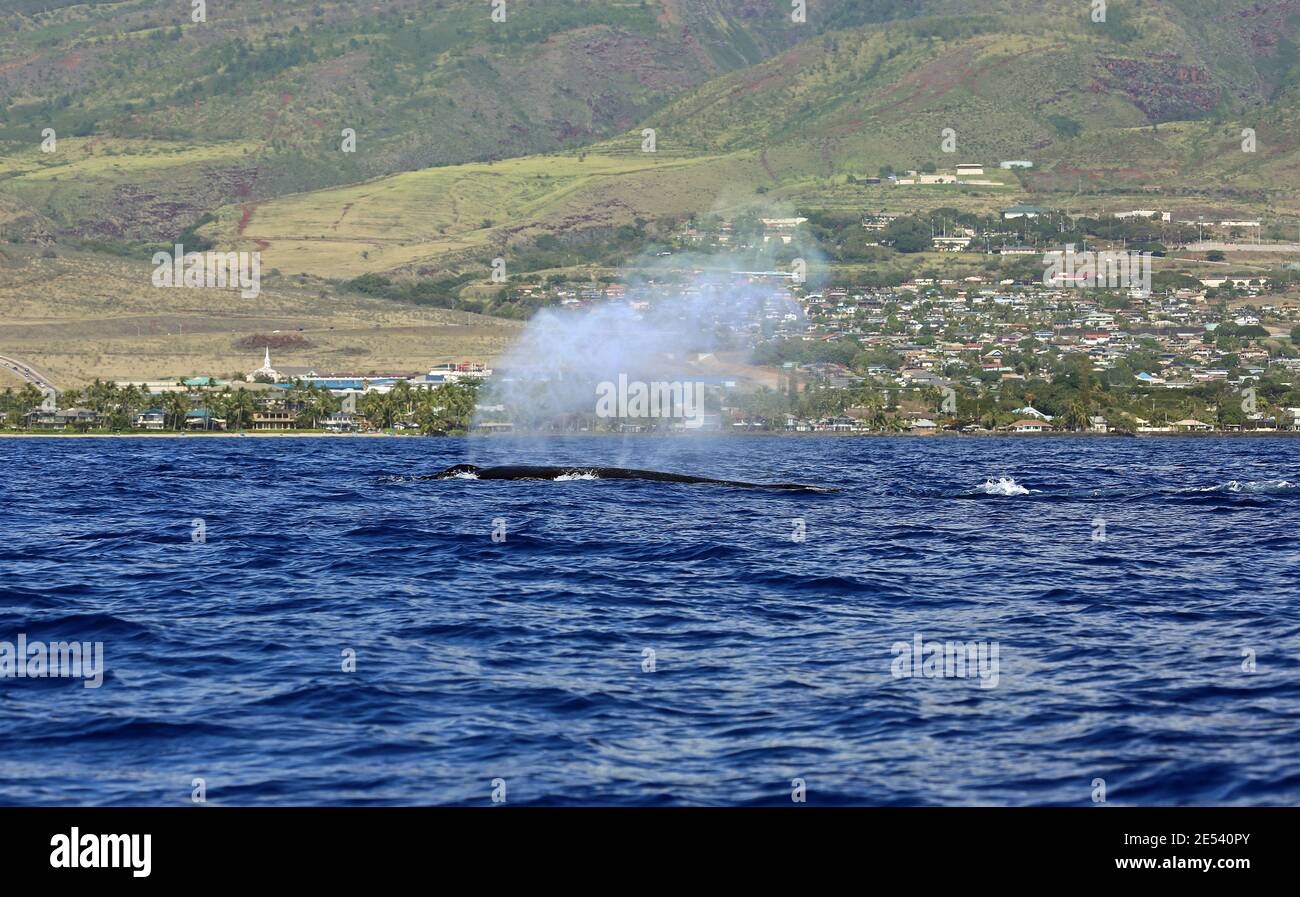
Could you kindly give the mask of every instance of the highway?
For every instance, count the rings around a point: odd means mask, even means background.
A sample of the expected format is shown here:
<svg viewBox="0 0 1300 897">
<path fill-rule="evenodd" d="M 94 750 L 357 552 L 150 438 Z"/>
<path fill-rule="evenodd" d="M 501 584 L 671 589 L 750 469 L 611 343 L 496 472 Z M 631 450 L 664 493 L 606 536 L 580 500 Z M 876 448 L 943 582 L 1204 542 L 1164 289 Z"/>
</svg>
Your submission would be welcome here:
<svg viewBox="0 0 1300 897">
<path fill-rule="evenodd" d="M 28 382 L 43 388 L 57 388 L 50 379 L 26 363 L 16 359 L 0 355 L 0 366 L 12 371 Z"/>
</svg>

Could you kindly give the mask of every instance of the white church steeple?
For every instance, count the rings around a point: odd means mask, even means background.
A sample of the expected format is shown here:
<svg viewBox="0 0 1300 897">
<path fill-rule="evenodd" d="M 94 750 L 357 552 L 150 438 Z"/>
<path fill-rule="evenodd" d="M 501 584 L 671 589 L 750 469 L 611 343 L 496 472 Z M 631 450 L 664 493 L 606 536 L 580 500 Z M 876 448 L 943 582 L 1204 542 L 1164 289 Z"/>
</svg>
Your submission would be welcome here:
<svg viewBox="0 0 1300 897">
<path fill-rule="evenodd" d="M 262 367 L 249 373 L 246 378 L 250 381 L 254 381 L 259 377 L 267 377 L 276 382 L 281 379 L 279 373 L 272 368 L 269 353 L 269 346 L 265 348 L 264 362 Z"/>
</svg>

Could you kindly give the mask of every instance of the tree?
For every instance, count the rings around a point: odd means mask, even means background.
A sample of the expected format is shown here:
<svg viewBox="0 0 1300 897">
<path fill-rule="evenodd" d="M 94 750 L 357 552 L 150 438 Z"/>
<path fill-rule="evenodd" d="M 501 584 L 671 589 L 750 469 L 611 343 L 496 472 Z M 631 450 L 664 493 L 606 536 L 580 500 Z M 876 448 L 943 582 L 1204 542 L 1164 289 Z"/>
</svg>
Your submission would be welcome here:
<svg viewBox="0 0 1300 897">
<path fill-rule="evenodd" d="M 445 383 L 421 395 L 420 406 L 416 412 L 416 420 L 425 435 L 439 435 L 468 430 L 475 409 L 479 382 L 472 380 L 464 380 L 459 382 Z"/>
<path fill-rule="evenodd" d="M 392 427 L 395 417 L 395 406 L 390 393 L 384 393 L 370 392 L 363 396 L 358 406 L 360 411 L 372 425 L 380 429 L 387 429 Z"/>
<path fill-rule="evenodd" d="M 1068 403 L 1065 410 L 1056 421 L 1065 429 L 1074 432 L 1084 430 L 1088 425 L 1089 413 L 1088 409 L 1082 401 L 1076 398 Z"/>
<path fill-rule="evenodd" d="M 163 403 L 165 427 L 166 421 L 170 420 L 172 429 L 177 430 L 183 429 L 185 421 L 185 416 L 190 407 L 189 397 L 186 393 L 178 392 L 167 393 Z"/>
<path fill-rule="evenodd" d="M 29 381 L 18 394 L 10 397 L 11 415 L 20 420 L 28 415 L 43 402 L 44 397 L 41 391 Z M 11 395 L 7 389 L 6 396 Z"/>
<path fill-rule="evenodd" d="M 227 429 L 243 428 L 251 425 L 256 408 L 256 403 L 249 391 L 241 387 L 227 398 Z"/>
<path fill-rule="evenodd" d="M 913 253 L 922 251 L 930 247 L 932 239 L 931 227 L 929 223 L 917 217 L 903 216 L 891 222 L 884 232 L 885 241 L 890 241 L 896 250 L 903 253 Z"/>
</svg>

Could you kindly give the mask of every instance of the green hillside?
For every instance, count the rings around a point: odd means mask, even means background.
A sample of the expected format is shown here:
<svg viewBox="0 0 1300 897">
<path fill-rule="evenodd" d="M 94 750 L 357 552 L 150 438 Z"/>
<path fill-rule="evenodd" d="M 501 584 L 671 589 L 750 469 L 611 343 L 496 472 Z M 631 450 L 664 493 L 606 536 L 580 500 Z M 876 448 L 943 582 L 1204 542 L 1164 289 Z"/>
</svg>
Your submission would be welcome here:
<svg viewBox="0 0 1300 897">
<path fill-rule="evenodd" d="M 1113 0 L 1102 23 L 1078 0 L 823 0 L 809 4 L 807 23 L 792 22 L 790 4 L 776 0 L 510 0 L 506 22 L 493 22 L 482 0 L 402 0 L 373 8 L 351 3 L 239 0 L 210 4 L 208 23 L 191 23 L 185 5 L 153 0 L 76 4 L 26 0 L 0 32 L 0 236 L 15 240 L 83 238 L 138 253 L 146 244 L 197 233 L 217 245 L 262 250 L 269 268 L 341 278 L 382 271 L 432 277 L 474 269 L 505 249 L 525 251 L 543 237 L 606 233 L 625 225 L 756 205 L 838 211 L 951 207 L 985 214 L 1021 199 L 1098 209 L 1157 192 L 1162 206 L 1244 209 L 1284 216 L 1300 208 L 1299 3 L 1246 0 Z M 951 168 L 960 161 L 991 166 L 986 186 L 864 187 L 860 179 L 888 169 Z M 58 153 L 40 152 L 40 131 L 48 125 L 60 133 Z M 1007 158 L 1034 161 L 1029 173 L 997 170 Z M 1256 130 L 1258 152 L 1241 152 L 1242 128 Z M 344 127 L 356 130 L 357 152 L 339 149 Z M 646 127 L 655 130 L 656 153 L 641 152 Z"/>
<path fill-rule="evenodd" d="M 894 0 L 822 0 L 822 17 L 798 26 L 774 0 L 509 0 L 504 21 L 493 21 L 487 0 L 389 0 L 382 4 L 296 0 L 224 0 L 207 3 L 207 22 L 193 23 L 189 3 L 160 0 L 86 3 L 22 0 L 0 26 L 0 156 L 23 159 L 3 168 L 0 190 L 48 220 L 53 232 L 116 239 L 170 239 L 222 203 L 249 201 L 352 183 L 403 171 L 576 148 L 635 126 L 663 104 L 717 75 L 767 59 L 819 30 L 894 16 L 904 8 Z M 74 192 L 65 181 L 82 176 L 80 153 L 112 154 L 120 164 L 104 166 Z M 38 151 L 46 127 L 62 139 L 83 138 L 71 156 Z M 344 128 L 356 132 L 356 152 L 342 152 Z M 175 167 L 157 157 L 175 154 Z"/>
<path fill-rule="evenodd" d="M 932 8 L 981 10 L 971 15 L 926 16 L 903 22 L 830 33 L 806 42 L 772 60 L 717 78 L 650 117 L 649 124 L 663 130 L 663 141 L 709 152 L 805 145 L 800 160 L 783 159 L 809 173 L 860 172 L 880 163 L 953 165 L 954 161 L 1077 157 L 1081 147 L 1133 129 L 1182 120 L 1255 123 L 1281 132 L 1259 142 L 1264 152 L 1288 149 L 1286 129 L 1295 108 L 1295 62 L 1284 33 L 1254 54 L 1227 52 L 1251 34 L 1241 16 L 1216 15 L 1218 26 L 1233 22 L 1242 32 L 1216 26 L 1217 44 L 1202 40 L 1208 24 L 1193 15 L 1164 16 L 1164 10 L 1137 12 L 1137 4 L 1110 3 L 1107 23 L 1091 23 L 1086 5 L 1062 0 L 1038 0 L 1032 4 L 949 2 L 931 3 Z M 1126 147 L 1119 161 L 1142 163 L 1146 147 Z M 957 153 L 945 155 L 941 135 L 949 128 L 956 132 Z M 1255 23 L 1260 27 L 1284 26 L 1297 33 L 1294 17 Z M 1190 13 L 1199 2 L 1161 4 Z M 1252 4 L 1228 2 L 1217 7 L 1245 7 Z M 1015 13 L 989 14 L 998 7 Z"/>
</svg>

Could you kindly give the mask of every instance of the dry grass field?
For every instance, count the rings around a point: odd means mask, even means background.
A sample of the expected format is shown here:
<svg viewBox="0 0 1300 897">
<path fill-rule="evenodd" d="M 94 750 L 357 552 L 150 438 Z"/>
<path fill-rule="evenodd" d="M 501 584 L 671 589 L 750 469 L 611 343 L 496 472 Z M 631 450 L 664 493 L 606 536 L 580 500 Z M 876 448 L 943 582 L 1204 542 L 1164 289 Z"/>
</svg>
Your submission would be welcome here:
<svg viewBox="0 0 1300 897">
<path fill-rule="evenodd" d="M 449 260 L 494 252 L 517 241 L 546 233 L 565 234 L 632 223 L 637 216 L 647 219 L 688 210 L 709 211 L 724 187 L 753 196 L 752 184 L 759 170 L 749 154 L 720 157 L 678 158 L 668 151 L 648 153 L 608 145 L 622 154 L 542 156 L 420 170 L 345 187 L 292 195 L 256 204 L 228 206 L 201 232 L 225 248 L 262 252 L 263 271 L 277 269 L 289 276 L 304 272 L 323 277 L 345 278 L 365 273 L 444 266 Z"/>
<path fill-rule="evenodd" d="M 507 347 L 521 326 L 516 322 L 439 309 L 415 307 L 339 293 L 331 286 L 263 276 L 261 295 L 247 300 L 234 290 L 158 289 L 151 284 L 152 265 L 105 255 L 60 253 L 57 259 L 6 246 L 0 259 L 0 353 L 34 364 L 66 389 L 95 379 L 152 379 L 247 372 L 261 365 L 263 350 L 236 345 L 253 335 L 279 332 L 303 339 L 307 345 L 271 351 L 274 365 L 328 372 L 415 371 L 443 362 L 490 361 Z"/>
</svg>

